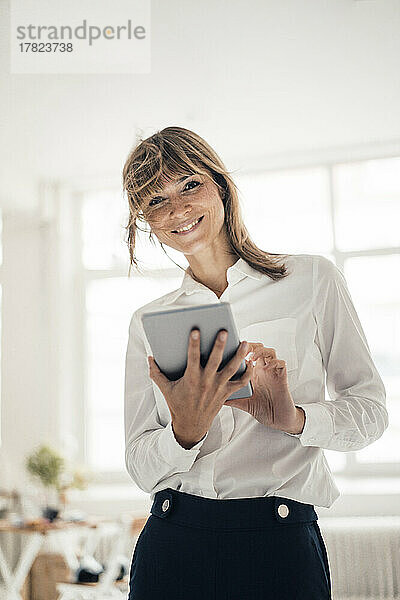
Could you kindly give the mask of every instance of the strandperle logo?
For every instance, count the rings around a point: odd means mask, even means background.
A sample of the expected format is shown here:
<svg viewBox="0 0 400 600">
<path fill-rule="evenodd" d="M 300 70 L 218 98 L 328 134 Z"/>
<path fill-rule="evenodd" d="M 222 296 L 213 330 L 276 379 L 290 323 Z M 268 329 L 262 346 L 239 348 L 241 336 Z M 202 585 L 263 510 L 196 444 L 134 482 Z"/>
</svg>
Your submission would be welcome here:
<svg viewBox="0 0 400 600">
<path fill-rule="evenodd" d="M 128 18 L 126 25 L 108 26 L 110 25 L 102 26 L 88 24 L 85 18 L 80 26 L 73 27 L 66 25 L 34 25 L 30 24 L 26 26 L 21 25 L 16 27 L 17 34 L 16 36 L 18 40 L 60 41 L 71 40 L 87 40 L 90 47 L 97 40 L 101 39 L 112 40 L 119 39 L 132 40 L 130 39 L 143 40 L 146 38 L 146 28 L 142 25 L 133 25 L 131 20 Z"/>
<path fill-rule="evenodd" d="M 10 0 L 10 72 L 18 74 L 89 74 L 142 74 L 151 72 L 151 0 L 67 0 Z"/>
</svg>

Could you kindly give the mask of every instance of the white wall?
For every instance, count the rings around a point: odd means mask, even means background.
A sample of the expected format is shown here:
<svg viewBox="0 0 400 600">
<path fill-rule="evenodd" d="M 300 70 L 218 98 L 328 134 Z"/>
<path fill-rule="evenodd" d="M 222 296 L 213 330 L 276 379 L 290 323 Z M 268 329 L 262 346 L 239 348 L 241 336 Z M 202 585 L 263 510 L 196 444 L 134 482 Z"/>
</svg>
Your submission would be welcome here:
<svg viewBox="0 0 400 600">
<path fill-rule="evenodd" d="M 2 270 L 3 292 L 2 322 L 1 401 L 2 472 L 1 477 L 2 487 L 13 485 L 22 486 L 24 481 L 22 463 L 24 455 L 35 445 L 39 443 L 44 432 L 46 437 L 54 431 L 54 413 L 50 412 L 46 396 L 46 368 L 48 364 L 46 325 L 45 315 L 43 311 L 43 272 L 41 268 L 41 233 L 36 215 L 28 214 L 13 216 L 5 214 L 3 224 L 3 265 Z"/>
<path fill-rule="evenodd" d="M 78 266 L 80 248 L 71 246 L 71 228 L 75 227 L 73 206 L 74 196 L 68 192 L 67 198 L 54 186 L 38 188 L 39 206 L 35 211 L 3 211 L 2 318 L 1 388 L 1 404 L 0 488 L 13 486 L 22 491 L 27 483 L 25 465 L 26 455 L 41 443 L 48 443 L 62 449 L 69 459 L 68 434 L 83 440 L 84 418 L 81 402 L 84 392 L 80 365 L 84 359 L 76 345 L 77 329 L 83 327 L 84 298 L 79 297 Z M 82 456 L 82 447 L 77 447 L 75 451 Z"/>
</svg>

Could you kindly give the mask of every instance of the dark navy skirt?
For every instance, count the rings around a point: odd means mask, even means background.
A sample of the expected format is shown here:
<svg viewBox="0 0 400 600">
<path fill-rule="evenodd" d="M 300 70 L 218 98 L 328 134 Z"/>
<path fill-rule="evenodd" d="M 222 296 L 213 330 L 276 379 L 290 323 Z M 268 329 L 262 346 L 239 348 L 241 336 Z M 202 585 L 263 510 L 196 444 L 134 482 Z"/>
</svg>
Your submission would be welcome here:
<svg viewBox="0 0 400 600">
<path fill-rule="evenodd" d="M 331 581 L 327 552 L 317 521 L 318 517 L 312 505 L 280 497 L 261 497 L 219 500 L 202 497 L 167 488 L 155 494 L 150 515 L 137 540 L 133 554 L 131 567 L 129 600 L 331 600 Z"/>
</svg>

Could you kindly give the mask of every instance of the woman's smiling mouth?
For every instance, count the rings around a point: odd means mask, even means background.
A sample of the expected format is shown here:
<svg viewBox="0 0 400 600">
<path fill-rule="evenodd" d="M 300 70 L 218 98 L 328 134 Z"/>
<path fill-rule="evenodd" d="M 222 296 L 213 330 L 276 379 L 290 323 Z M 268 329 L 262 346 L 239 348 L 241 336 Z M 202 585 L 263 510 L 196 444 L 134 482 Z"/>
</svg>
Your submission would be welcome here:
<svg viewBox="0 0 400 600">
<path fill-rule="evenodd" d="M 204 216 L 205 215 L 201 216 L 201 217 L 185 226 L 185 227 L 179 228 L 176 230 L 174 230 L 171 232 L 177 235 L 183 235 L 188 234 L 197 229 L 201 222 Z"/>
</svg>

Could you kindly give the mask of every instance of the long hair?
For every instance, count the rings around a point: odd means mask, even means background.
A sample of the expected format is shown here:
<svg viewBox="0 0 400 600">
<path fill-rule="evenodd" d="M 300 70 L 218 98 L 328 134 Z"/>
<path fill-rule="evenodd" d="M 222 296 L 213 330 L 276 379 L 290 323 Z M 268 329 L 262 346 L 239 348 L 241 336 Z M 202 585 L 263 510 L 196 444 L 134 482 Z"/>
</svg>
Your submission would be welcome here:
<svg viewBox="0 0 400 600">
<path fill-rule="evenodd" d="M 225 211 L 225 225 L 232 254 L 246 261 L 251 267 L 275 280 L 281 279 L 289 274 L 283 260 L 289 254 L 277 254 L 264 251 L 257 247 L 250 237 L 242 218 L 237 188 L 230 174 L 217 154 L 204 139 L 192 131 L 178 126 L 170 126 L 145 139 L 139 139 L 138 143 L 130 152 L 123 168 L 123 189 L 127 195 L 129 206 L 129 214 L 128 223 L 125 228 L 127 232 L 126 242 L 128 246 L 130 259 L 129 274 L 133 264 L 139 272 L 139 264 L 135 253 L 136 231 L 147 231 L 140 228 L 139 223 L 146 222 L 143 208 L 151 197 L 162 192 L 163 180 L 172 181 L 181 175 L 201 174 L 212 179 L 219 189 Z M 150 240 L 154 243 L 151 231 Z"/>
</svg>

